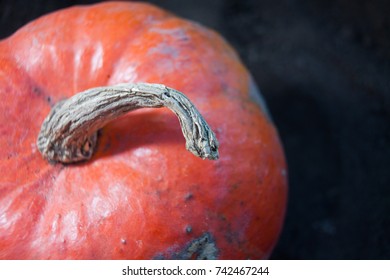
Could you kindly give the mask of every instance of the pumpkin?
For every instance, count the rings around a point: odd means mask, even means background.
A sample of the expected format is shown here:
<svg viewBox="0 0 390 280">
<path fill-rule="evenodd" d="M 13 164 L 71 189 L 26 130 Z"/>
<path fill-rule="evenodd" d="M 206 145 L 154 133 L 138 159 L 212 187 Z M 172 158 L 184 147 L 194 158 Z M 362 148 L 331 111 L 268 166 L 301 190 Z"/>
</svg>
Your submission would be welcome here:
<svg viewBox="0 0 390 280">
<path fill-rule="evenodd" d="M 260 259 L 269 257 L 281 231 L 285 212 L 287 192 L 286 163 L 278 135 L 247 69 L 243 65 L 234 50 L 215 32 L 195 23 L 177 17 L 154 6 L 144 3 L 107 2 L 88 6 L 71 7 L 42 17 L 28 24 L 0 43 L 0 259 Z M 219 160 L 203 160 L 186 152 L 179 120 L 168 108 L 143 108 L 130 112 L 124 111 L 121 116 L 109 122 L 98 131 L 96 148 L 88 160 L 73 163 L 49 162 L 36 146 L 42 124 L 55 104 L 92 88 L 102 88 L 118 84 L 131 85 L 129 91 L 135 92 L 141 87 L 163 88 L 164 93 L 180 91 L 190 100 L 213 130 L 209 135 L 217 138 L 219 149 Z"/>
</svg>

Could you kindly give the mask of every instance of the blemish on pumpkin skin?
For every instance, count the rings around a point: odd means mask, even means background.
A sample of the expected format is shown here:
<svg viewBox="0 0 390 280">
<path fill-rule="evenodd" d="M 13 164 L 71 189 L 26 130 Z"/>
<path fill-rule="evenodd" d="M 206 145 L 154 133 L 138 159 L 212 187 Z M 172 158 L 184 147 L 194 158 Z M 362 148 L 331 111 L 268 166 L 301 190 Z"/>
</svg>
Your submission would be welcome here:
<svg viewBox="0 0 390 280">
<path fill-rule="evenodd" d="M 184 196 L 184 200 L 187 201 L 189 201 L 193 199 L 194 197 L 194 195 L 190 192 L 189 192 Z"/>
<path fill-rule="evenodd" d="M 162 192 L 161 190 L 157 190 L 153 193 L 160 199 L 161 198 Z"/>
<path fill-rule="evenodd" d="M 232 185 L 231 188 L 232 192 L 234 190 L 236 190 L 240 187 L 241 183 L 236 183 Z"/>
<path fill-rule="evenodd" d="M 41 89 L 39 87 L 35 86 L 34 86 L 31 91 L 36 97 L 41 98 L 43 97 L 45 102 L 49 104 L 50 107 L 53 107 L 55 104 L 55 102 L 53 102 L 52 97 L 49 95 L 45 95 Z"/>
<path fill-rule="evenodd" d="M 121 238 L 121 241 L 120 239 L 121 244 L 126 245 L 127 244 L 127 240 L 125 238 Z"/>
<path fill-rule="evenodd" d="M 50 106 L 53 107 L 54 106 L 54 102 L 53 102 L 51 97 L 49 96 L 46 97 L 47 104 L 48 102 Z"/>
<path fill-rule="evenodd" d="M 33 87 L 32 89 L 32 93 L 37 96 L 38 96 L 38 97 L 42 95 L 42 91 L 37 87 Z"/>
<path fill-rule="evenodd" d="M 224 214 L 220 214 L 219 216 L 220 220 L 225 221 L 227 220 L 226 216 Z"/>
<path fill-rule="evenodd" d="M 205 260 L 210 260 L 217 259 L 218 254 L 218 250 L 214 239 L 210 233 L 205 233 L 200 237 L 191 241 L 184 250 L 178 253 L 175 257 L 178 259 L 182 259 L 186 260 L 190 259 Z"/>
<path fill-rule="evenodd" d="M 167 28 L 153 27 L 148 31 L 153 32 L 155 32 L 160 34 L 163 35 L 171 36 L 180 41 L 187 42 L 185 41 L 189 41 L 190 38 L 187 32 L 181 28 Z"/>
<path fill-rule="evenodd" d="M 187 225 L 185 229 L 185 233 L 188 234 L 192 233 L 192 226 L 191 225 Z"/>
<path fill-rule="evenodd" d="M 198 238 L 193 239 L 185 245 L 183 249 L 175 250 L 170 249 L 165 253 L 157 253 L 153 259 L 159 259 L 188 260 L 214 260 L 218 258 L 219 251 L 216 244 L 214 237 L 208 231 Z"/>
<path fill-rule="evenodd" d="M 173 59 L 177 58 L 179 55 L 179 50 L 164 42 L 163 42 L 154 47 L 149 49 L 148 51 L 148 55 L 158 54 L 166 56 L 170 56 Z"/>
</svg>

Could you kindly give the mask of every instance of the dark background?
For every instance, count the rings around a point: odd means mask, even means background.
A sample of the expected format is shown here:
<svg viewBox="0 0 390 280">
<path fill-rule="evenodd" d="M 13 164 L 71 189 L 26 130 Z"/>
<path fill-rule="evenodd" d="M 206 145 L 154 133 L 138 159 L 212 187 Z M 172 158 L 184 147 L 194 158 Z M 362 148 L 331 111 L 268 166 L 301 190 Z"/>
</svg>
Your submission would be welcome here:
<svg viewBox="0 0 390 280">
<path fill-rule="evenodd" d="M 276 259 L 390 259 L 390 2 L 386 0 L 246 0 L 200 0 L 192 1 L 172 0 L 148 1 L 170 10 L 179 15 L 199 22 L 220 32 L 237 50 L 257 82 L 268 104 L 281 137 L 286 152 L 289 169 L 289 204 L 284 230 L 271 258 Z M 92 3 L 97 1 L 9 0 L 0 0 L 0 38 L 4 38 L 29 21 L 45 13 L 74 4 Z"/>
</svg>

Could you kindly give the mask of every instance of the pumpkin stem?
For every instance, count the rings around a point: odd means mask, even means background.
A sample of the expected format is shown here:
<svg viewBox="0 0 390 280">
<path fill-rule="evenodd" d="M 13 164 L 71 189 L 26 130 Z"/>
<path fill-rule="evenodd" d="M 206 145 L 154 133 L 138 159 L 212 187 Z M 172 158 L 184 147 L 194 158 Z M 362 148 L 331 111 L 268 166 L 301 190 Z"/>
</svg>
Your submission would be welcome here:
<svg viewBox="0 0 390 280">
<path fill-rule="evenodd" d="M 207 158 L 213 160 L 218 159 L 218 142 L 215 135 L 199 112 L 187 97 L 178 91 L 159 84 L 135 83 L 137 84 L 120 84 L 112 86 L 94 88 L 84 91 L 56 104 L 43 122 L 37 141 L 37 146 L 43 157 L 52 162 L 72 163 L 89 159 L 92 155 L 97 141 L 97 131 L 109 122 L 130 111 L 141 108 L 155 108 L 166 107 L 172 110 L 178 117 L 183 134 L 186 140 L 186 148 L 195 155 L 203 159 Z"/>
</svg>

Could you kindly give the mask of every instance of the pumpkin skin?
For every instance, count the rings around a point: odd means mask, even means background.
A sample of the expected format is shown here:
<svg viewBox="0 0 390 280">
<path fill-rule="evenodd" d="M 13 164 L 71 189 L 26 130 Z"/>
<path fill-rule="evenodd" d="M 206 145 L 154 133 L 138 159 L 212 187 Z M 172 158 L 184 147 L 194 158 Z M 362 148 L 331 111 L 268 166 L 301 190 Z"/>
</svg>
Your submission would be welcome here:
<svg viewBox="0 0 390 280">
<path fill-rule="evenodd" d="M 287 191 L 286 163 L 276 129 L 261 105 L 253 97 L 257 92 L 250 75 L 230 46 L 217 34 L 195 23 L 184 20 L 151 5 L 142 3 L 109 2 L 94 5 L 73 7 L 50 14 L 30 23 L 0 43 L 0 234 L 0 259 L 133 259 L 176 258 L 263 259 L 269 256 L 279 236 L 285 214 Z M 220 143 L 220 159 L 216 161 L 201 160 L 187 152 L 177 118 L 167 109 L 143 109 L 132 112 L 104 127 L 100 133 L 97 150 L 90 161 L 71 165 L 51 164 L 43 159 L 36 147 L 36 141 L 41 125 L 54 103 L 89 88 L 127 82 L 161 83 L 185 93 L 196 106 L 214 130 Z M 189 246 L 204 236 L 214 249 L 214 254 L 204 256 L 198 252 L 188 253 Z"/>
</svg>

